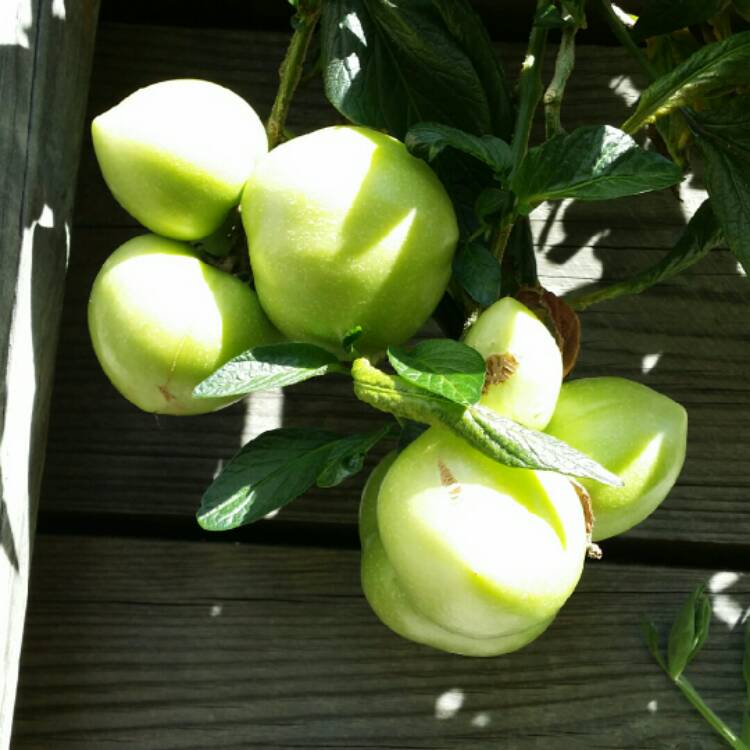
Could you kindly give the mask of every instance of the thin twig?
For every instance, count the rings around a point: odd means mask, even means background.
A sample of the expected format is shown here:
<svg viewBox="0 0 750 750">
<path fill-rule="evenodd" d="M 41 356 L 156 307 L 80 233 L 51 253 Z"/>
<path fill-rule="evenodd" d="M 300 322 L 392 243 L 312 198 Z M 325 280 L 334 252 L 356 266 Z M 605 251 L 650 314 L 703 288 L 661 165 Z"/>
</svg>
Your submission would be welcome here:
<svg viewBox="0 0 750 750">
<path fill-rule="evenodd" d="M 279 71 L 280 81 L 276 96 L 266 127 L 270 150 L 279 144 L 283 139 L 285 123 L 293 96 L 301 77 L 304 63 L 314 30 L 321 13 L 321 0 L 311 0 L 300 5 L 300 9 L 295 18 L 295 29 Z"/>
</svg>

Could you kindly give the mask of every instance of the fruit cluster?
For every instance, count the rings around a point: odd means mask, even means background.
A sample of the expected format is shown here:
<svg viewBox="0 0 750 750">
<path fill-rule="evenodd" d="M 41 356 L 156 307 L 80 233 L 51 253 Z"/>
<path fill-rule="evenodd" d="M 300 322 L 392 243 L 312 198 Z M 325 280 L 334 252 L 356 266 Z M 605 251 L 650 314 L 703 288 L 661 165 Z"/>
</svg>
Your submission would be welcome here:
<svg viewBox="0 0 750 750">
<path fill-rule="evenodd" d="M 444 429 L 433 426 L 398 455 L 388 455 L 374 471 L 364 489 L 360 511 L 363 589 L 371 605 L 383 622 L 404 637 L 451 652 L 476 656 L 491 656 L 521 648 L 545 630 L 578 583 L 589 544 L 623 532 L 645 519 L 663 500 L 675 482 L 686 455 L 687 414 L 681 405 L 641 384 L 612 376 L 577 380 L 562 385 L 562 358 L 552 335 L 536 316 L 514 299 L 504 298 L 483 312 L 464 338 L 488 360 L 500 363 L 500 376 L 487 380 L 483 405 L 526 426 L 542 429 L 595 459 L 623 479 L 623 487 L 609 487 L 587 479 L 578 484 L 556 473 L 506 467 L 490 459 Z M 593 527 L 587 535 L 588 504 L 593 514 Z"/>
<path fill-rule="evenodd" d="M 362 127 L 330 127 L 292 140 L 269 152 L 262 124 L 250 106 L 234 93 L 204 80 L 167 81 L 140 90 L 93 121 L 93 141 L 104 178 L 118 202 L 153 233 L 129 240 L 111 255 L 96 278 L 89 302 L 89 323 L 94 349 L 104 370 L 117 389 L 139 408 L 155 413 L 194 414 L 221 408 L 234 398 L 195 398 L 194 388 L 227 361 L 253 347 L 286 340 L 312 343 L 347 359 L 346 338 L 357 329 L 357 352 L 373 357 L 411 337 L 431 315 L 448 284 L 459 231 L 451 201 L 432 170 L 394 138 Z M 480 453 L 448 430 L 434 425 L 397 455 L 391 454 L 375 469 L 364 490 L 360 519 L 363 588 L 373 608 L 386 624 L 407 638 L 457 653 L 487 656 L 514 650 L 541 634 L 579 581 L 588 543 L 622 532 L 643 519 L 666 497 L 684 461 L 687 424 L 684 408 L 645 386 L 613 377 L 563 382 L 563 365 L 557 344 L 542 322 L 518 301 L 506 297 L 482 312 L 463 340 L 485 358 L 487 373 L 482 405 L 526 427 L 545 431 L 595 459 L 625 482 L 617 489 L 586 480 L 581 486 L 554 472 L 509 468 Z M 189 244 L 219 232 L 239 209 L 248 244 L 254 287 L 208 262 Z M 590 500 L 595 520 L 592 535 L 584 507 Z"/>
</svg>

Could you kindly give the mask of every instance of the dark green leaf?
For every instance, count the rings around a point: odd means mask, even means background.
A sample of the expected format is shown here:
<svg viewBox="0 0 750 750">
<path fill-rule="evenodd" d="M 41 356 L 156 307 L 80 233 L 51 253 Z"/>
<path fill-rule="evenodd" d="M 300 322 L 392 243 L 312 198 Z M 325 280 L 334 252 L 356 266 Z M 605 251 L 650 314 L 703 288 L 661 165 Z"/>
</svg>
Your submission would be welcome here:
<svg viewBox="0 0 750 750">
<path fill-rule="evenodd" d="M 671 629 L 669 636 L 667 654 L 667 660 L 669 675 L 674 679 L 678 678 L 700 649 L 708 635 L 711 616 L 711 606 L 704 586 L 699 586 L 690 596 L 681 609 Z"/>
<path fill-rule="evenodd" d="M 207 398 L 245 395 L 253 392 L 283 387 L 332 372 L 346 372 L 347 368 L 331 353 L 319 347 L 305 343 L 287 342 L 253 348 L 232 359 L 196 387 L 193 393 L 196 398 Z"/>
<path fill-rule="evenodd" d="M 487 99 L 491 122 L 490 132 L 509 142 L 512 136 L 515 118 L 512 93 L 502 67 L 499 63 L 485 26 L 469 0 L 432 0 L 432 5 L 439 14 L 447 30 L 471 61 L 474 68 L 481 82 Z"/>
<path fill-rule="evenodd" d="M 498 216 L 507 209 L 512 199 L 512 194 L 505 190 L 495 187 L 490 187 L 483 190 L 478 196 L 474 205 L 474 212 L 478 219 L 483 223 L 490 221 Z"/>
<path fill-rule="evenodd" d="M 509 101 L 495 85 L 504 80 L 486 37 L 469 4 L 464 0 L 450 0 L 450 7 L 436 0 L 328 0 L 323 6 L 321 32 L 326 94 L 333 105 L 346 117 L 356 123 L 385 130 L 402 139 L 409 128 L 418 122 L 435 121 L 477 134 L 496 132 L 509 114 L 495 110 L 509 108 Z M 456 18 L 457 13 L 463 16 L 459 24 Z"/>
<path fill-rule="evenodd" d="M 636 41 L 641 41 L 649 37 L 670 33 L 679 29 L 704 22 L 713 16 L 721 12 L 728 4 L 728 0 L 648 0 L 644 5 L 637 22 L 633 28 L 632 33 Z"/>
<path fill-rule="evenodd" d="M 650 652 L 659 665 L 666 671 L 666 667 L 659 646 L 659 635 L 654 624 L 650 621 L 644 619 L 641 623 L 641 627 L 644 639 Z"/>
<path fill-rule="evenodd" d="M 596 302 L 628 294 L 638 294 L 655 284 L 665 281 L 680 273 L 701 259 L 711 251 L 725 244 L 725 239 L 711 205 L 711 199 L 707 199 L 698 209 L 688 223 L 673 248 L 663 257 L 651 266 L 618 283 L 607 286 L 602 289 L 571 296 L 569 303 L 577 310 L 585 309 Z"/>
<path fill-rule="evenodd" d="M 691 119 L 696 126 L 696 139 L 703 154 L 705 166 L 705 178 L 714 211 L 730 248 L 749 275 L 750 273 L 750 95 L 744 95 L 722 103 L 722 108 L 693 115 Z"/>
<path fill-rule="evenodd" d="M 535 287 L 538 283 L 536 257 L 529 220 L 521 217 L 514 225 L 510 235 L 503 259 L 502 270 L 502 285 L 501 296 L 514 295 L 521 287 Z"/>
<path fill-rule="evenodd" d="M 481 397 L 485 376 L 485 360 L 475 349 L 452 339 L 436 339 L 420 342 L 410 352 L 402 347 L 389 347 L 387 351 L 388 359 L 396 372 L 406 381 L 420 388 L 440 396 L 454 403 L 469 405 L 476 403 Z"/>
<path fill-rule="evenodd" d="M 324 488 L 335 486 L 357 473 L 362 469 L 366 455 L 377 443 L 392 431 L 392 425 L 386 425 L 381 429 L 371 433 L 357 434 L 342 438 L 334 442 L 327 460 L 327 464 L 318 476 L 316 483 L 319 487 Z"/>
<path fill-rule="evenodd" d="M 611 199 L 661 189 L 675 184 L 681 180 L 681 170 L 670 161 L 655 153 L 646 151 L 636 144 L 630 136 L 611 126 L 590 126 L 577 129 L 569 134 L 559 134 L 528 152 L 514 178 L 512 188 L 518 198 L 520 213 L 527 214 L 542 201 L 569 198 L 592 201 Z"/>
<path fill-rule="evenodd" d="M 202 528 L 212 531 L 224 531 L 258 520 L 289 503 L 317 482 L 326 487 L 337 483 L 361 468 L 363 454 L 388 432 L 388 427 L 373 433 L 342 437 L 332 432 L 292 428 L 283 428 L 265 432 L 244 446 L 229 462 L 203 495 L 197 518 Z"/>
<path fill-rule="evenodd" d="M 483 307 L 488 307 L 499 299 L 501 287 L 501 267 L 497 260 L 487 248 L 478 242 L 471 242 L 461 248 L 455 257 L 453 263 L 453 272 L 455 277 L 470 297 Z"/>
<path fill-rule="evenodd" d="M 498 173 L 507 172 L 513 163 L 509 145 L 500 138 L 490 135 L 477 136 L 452 127 L 436 123 L 420 123 L 411 127 L 406 136 L 405 143 L 411 152 L 431 162 L 446 148 L 454 148 L 480 161 Z"/>
<path fill-rule="evenodd" d="M 380 410 L 408 419 L 433 425 L 444 425 L 486 455 L 503 464 L 517 468 L 550 470 L 571 476 L 594 479 L 608 485 L 621 486 L 622 482 L 610 472 L 587 456 L 551 436 L 525 428 L 477 404 L 467 407 L 450 401 L 434 393 L 413 385 L 399 377 L 389 375 L 376 368 L 364 357 L 353 362 L 352 371 L 355 395 L 361 400 Z"/>
<path fill-rule="evenodd" d="M 636 110 L 621 127 L 632 134 L 648 123 L 680 107 L 688 106 L 697 99 L 715 90 L 750 83 L 750 30 L 736 34 L 721 42 L 717 42 L 703 47 L 669 73 L 660 77 L 643 92 Z"/>
</svg>

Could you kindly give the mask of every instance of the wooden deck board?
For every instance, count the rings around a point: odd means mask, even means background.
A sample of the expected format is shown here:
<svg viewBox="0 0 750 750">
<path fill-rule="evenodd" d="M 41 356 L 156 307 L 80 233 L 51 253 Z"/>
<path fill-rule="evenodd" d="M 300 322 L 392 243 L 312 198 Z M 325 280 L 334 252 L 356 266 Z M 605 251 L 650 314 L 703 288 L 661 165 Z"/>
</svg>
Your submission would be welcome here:
<svg viewBox="0 0 750 750">
<path fill-rule="evenodd" d="M 741 627 L 729 628 L 750 604 L 750 577 L 725 572 L 589 564 L 581 585 L 548 632 L 524 651 L 494 659 L 471 659 L 439 653 L 397 638 L 376 621 L 359 592 L 357 552 L 296 547 L 151 541 L 41 535 L 38 539 L 15 732 L 14 749 L 178 750 L 214 748 L 435 748 L 539 750 L 627 749 L 633 750 L 719 749 L 723 746 L 659 671 L 640 640 L 639 620 L 649 614 L 664 629 L 688 592 L 701 581 L 711 581 L 717 613 L 712 635 L 690 674 L 708 702 L 732 724 L 740 720 L 743 692 L 740 674 L 743 639 Z"/>
<path fill-rule="evenodd" d="M 66 4 L 4 0 L 0 29 L 0 673 L 0 749 L 8 747 L 26 603 L 30 560 L 43 463 L 56 349 L 70 239 L 74 194 L 98 6 L 98 0 L 73 0 Z"/>
</svg>

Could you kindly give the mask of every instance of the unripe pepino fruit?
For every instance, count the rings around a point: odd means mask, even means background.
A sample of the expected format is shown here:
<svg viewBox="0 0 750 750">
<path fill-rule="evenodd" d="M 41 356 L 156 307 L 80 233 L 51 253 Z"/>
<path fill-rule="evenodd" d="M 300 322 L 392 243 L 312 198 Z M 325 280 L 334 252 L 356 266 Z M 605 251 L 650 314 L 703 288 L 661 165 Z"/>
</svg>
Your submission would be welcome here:
<svg viewBox="0 0 750 750">
<path fill-rule="evenodd" d="M 621 487 L 606 486 L 591 480 L 580 480 L 590 494 L 594 516 L 592 539 L 598 541 L 626 531 L 646 518 L 664 500 L 676 481 L 685 460 L 687 433 L 687 412 L 680 404 L 640 383 L 617 377 L 600 377 L 572 381 L 563 385 L 554 415 L 546 431 L 586 454 L 618 476 L 625 484 Z"/>
<path fill-rule="evenodd" d="M 545 631 L 580 579 L 587 546 L 585 519 L 579 498 L 570 480 L 553 473 L 509 468 L 489 459 L 444 429 L 432 427 L 397 456 L 391 454 L 374 471 L 365 488 L 360 513 L 360 532 L 362 543 L 362 585 L 368 601 L 382 621 L 401 636 L 445 651 L 474 656 L 492 656 L 521 648 Z"/>
<path fill-rule="evenodd" d="M 125 242 L 105 262 L 94 282 L 88 306 L 88 323 L 93 346 L 100 364 L 112 383 L 123 396 L 144 411 L 164 414 L 183 415 L 210 412 L 232 403 L 238 398 L 195 398 L 192 394 L 194 387 L 231 358 L 252 347 L 279 341 L 281 337 L 266 318 L 253 291 L 238 279 L 199 260 L 188 245 L 154 235 L 143 235 Z"/>
<path fill-rule="evenodd" d="M 552 417 L 562 381 L 562 357 L 556 342 L 544 324 L 525 306 L 511 297 L 504 297 L 482 312 L 464 337 L 464 342 L 484 355 L 487 365 L 487 387 L 480 403 L 496 412 L 532 429 L 543 430 Z"/>
<path fill-rule="evenodd" d="M 92 124 L 92 135 L 95 152 L 106 183 L 123 208 L 150 230 L 164 236 L 182 240 L 197 240 L 208 236 L 220 227 L 233 207 L 238 206 L 243 187 L 259 158 L 269 150 L 263 124 L 251 106 L 235 93 L 219 85 L 203 80 L 179 79 L 160 82 L 138 90 L 114 107 L 95 118 Z"/>
<path fill-rule="evenodd" d="M 451 263 L 459 233 L 452 203 L 436 175 L 425 162 L 411 155 L 403 143 L 383 133 L 363 127 L 334 126 L 300 136 L 277 147 L 262 159 L 242 194 L 242 217 L 248 241 L 255 284 L 261 302 L 273 323 L 290 339 L 315 343 L 343 357 L 342 340 L 358 325 L 363 330 L 355 345 L 364 354 L 376 354 L 411 337 L 431 315 L 446 288 L 451 272 Z"/>
</svg>

